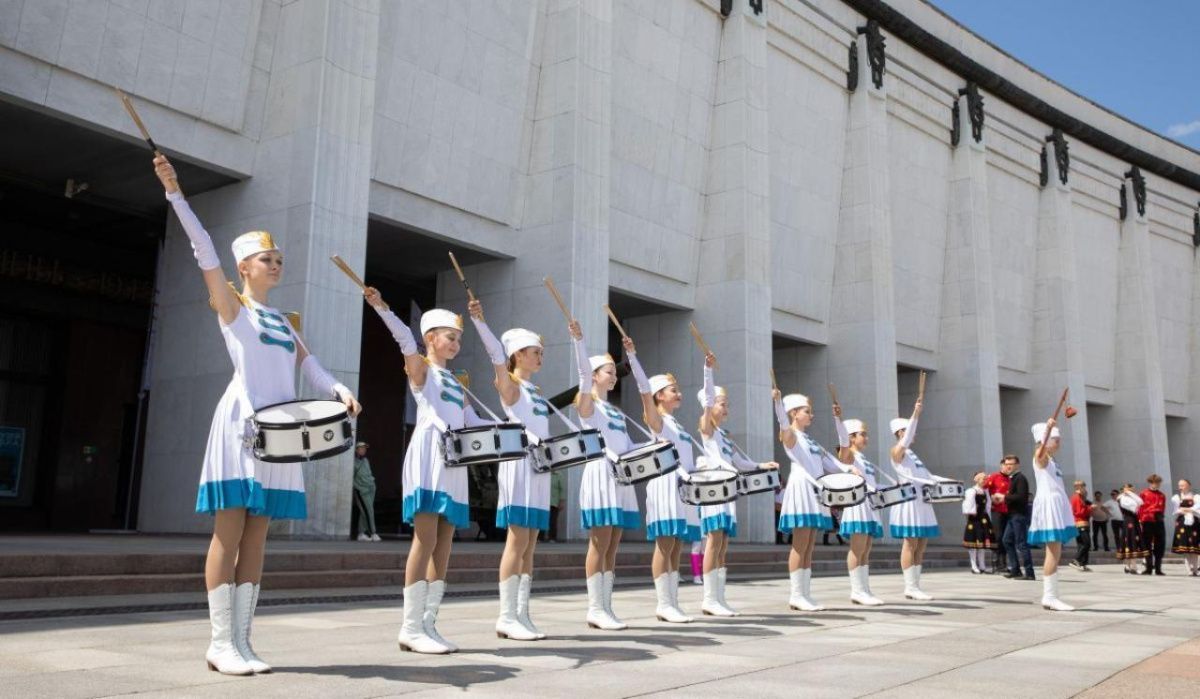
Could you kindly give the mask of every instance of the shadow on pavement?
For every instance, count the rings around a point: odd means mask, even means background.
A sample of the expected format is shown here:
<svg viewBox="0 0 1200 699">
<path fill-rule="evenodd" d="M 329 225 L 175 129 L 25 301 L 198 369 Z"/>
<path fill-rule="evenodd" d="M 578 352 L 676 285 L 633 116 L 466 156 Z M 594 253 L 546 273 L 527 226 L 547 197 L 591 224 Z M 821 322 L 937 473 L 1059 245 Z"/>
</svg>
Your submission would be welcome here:
<svg viewBox="0 0 1200 699">
<path fill-rule="evenodd" d="M 587 646 L 565 646 L 545 645 L 539 644 L 524 647 L 502 648 L 489 652 L 490 655 L 506 658 L 527 658 L 549 656 L 573 659 L 575 662 L 571 669 L 577 669 L 594 662 L 624 662 L 650 660 L 658 658 L 658 654 L 648 649 L 607 645 Z"/>
<path fill-rule="evenodd" d="M 459 688 L 466 688 L 473 685 L 502 681 L 514 677 L 520 672 L 520 668 L 493 664 L 461 665 L 374 665 L 341 665 L 298 667 L 273 667 L 276 674 L 319 675 L 338 676 L 354 679 L 380 678 L 393 681 L 455 686 Z"/>
</svg>

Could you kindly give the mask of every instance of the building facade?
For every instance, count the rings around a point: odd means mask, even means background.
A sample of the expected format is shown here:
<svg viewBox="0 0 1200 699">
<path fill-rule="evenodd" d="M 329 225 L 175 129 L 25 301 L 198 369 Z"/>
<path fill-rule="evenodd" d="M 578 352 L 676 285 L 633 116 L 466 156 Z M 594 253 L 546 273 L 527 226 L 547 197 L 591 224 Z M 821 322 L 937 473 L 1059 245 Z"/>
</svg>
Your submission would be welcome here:
<svg viewBox="0 0 1200 699">
<path fill-rule="evenodd" d="M 88 376 L 125 366 L 110 453 L 86 451 L 99 437 L 72 434 L 68 410 L 31 416 L 10 398 L 0 417 L 22 433 L 25 449 L 5 451 L 14 495 L 0 506 L 51 509 L 68 480 L 86 490 L 89 474 L 112 471 L 97 521 L 155 532 L 203 532 L 212 525 L 192 509 L 212 409 L 229 380 L 229 362 L 186 239 L 163 205 L 147 152 L 111 87 L 131 93 L 157 144 L 179 164 L 183 189 L 222 251 L 243 230 L 269 229 L 286 253 L 286 273 L 274 305 L 302 312 L 308 345 L 365 403 L 358 433 L 369 442 L 382 497 L 398 493 L 406 411 L 401 355 L 353 286 L 327 259 L 337 253 L 379 287 L 396 311 L 441 306 L 464 312 L 465 295 L 444 253 L 456 251 L 496 330 L 527 326 L 545 336 L 547 361 L 537 380 L 548 394 L 570 389 L 573 367 L 565 324 L 542 284 L 551 275 L 581 323 L 593 353 L 620 348 L 601 307 L 606 302 L 622 317 L 649 373 L 672 370 L 689 397 L 699 388 L 701 356 L 687 329 L 694 321 L 719 357 L 718 382 L 730 392 L 732 433 L 756 459 L 778 455 L 770 396 L 772 367 L 782 389 L 811 395 L 818 418 L 812 432 L 832 445 L 827 384 L 834 384 L 847 414 L 869 422 L 875 461 L 886 461 L 888 419 L 910 412 L 920 370 L 929 372 L 926 404 L 916 448 L 935 473 L 965 480 L 1012 451 L 1028 462 L 1030 424 L 1049 415 L 1065 387 L 1079 415 L 1064 425 L 1063 474 L 1106 490 L 1155 472 L 1169 479 L 1195 473 L 1200 449 L 1200 282 L 1194 249 L 1200 240 L 1200 154 L 1131 123 L 1038 74 L 920 0 L 475 0 L 440 3 L 376 0 L 98 0 L 86 3 L 21 0 L 0 5 L 0 97 L 5 113 L 28 129 L 7 129 L 8 145 L 33 148 L 12 162 L 12 188 L 39 186 L 45 201 L 29 204 L 33 218 L 69 205 L 57 193 L 73 171 L 91 172 L 92 188 L 66 196 L 71 205 L 137 214 L 117 228 L 164 232 L 131 276 L 151 280 L 119 358 L 103 331 L 66 339 L 100 356 Z M 277 535 L 345 537 L 351 518 L 351 464 L 348 456 L 305 466 L 309 520 L 278 524 Z M 36 298 L 68 291 L 34 280 L 27 237 L 9 232 L 3 246 L 15 259 L 4 277 Z M 37 383 L 11 361 L 0 381 L 82 405 L 81 378 Z M 769 496 L 740 503 L 742 538 L 768 542 L 774 525 Z M 469 329 L 458 364 L 480 378 L 491 374 L 482 348 Z M 15 336 L 37 310 L 37 302 L 0 303 Z M 940 510 L 945 541 L 955 540 L 962 515 Z M 567 532 L 580 537 L 576 503 L 568 499 Z M 66 357 L 35 376 L 59 376 L 75 363 Z M 50 514 L 29 526 L 78 527 Z M 682 420 L 694 425 L 699 406 L 688 400 Z M 636 416 L 636 396 L 626 388 L 620 401 Z M 58 170 L 39 163 L 35 153 L 52 153 Z M 70 295 L 43 304 L 80 308 Z M 496 406 L 488 380 L 476 392 Z"/>
</svg>

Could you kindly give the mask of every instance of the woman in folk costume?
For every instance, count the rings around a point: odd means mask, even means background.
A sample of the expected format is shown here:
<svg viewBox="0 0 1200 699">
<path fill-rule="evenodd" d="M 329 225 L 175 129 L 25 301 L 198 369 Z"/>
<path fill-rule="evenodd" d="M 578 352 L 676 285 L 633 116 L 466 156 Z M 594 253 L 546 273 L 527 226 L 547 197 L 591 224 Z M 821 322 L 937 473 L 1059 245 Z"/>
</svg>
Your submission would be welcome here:
<svg viewBox="0 0 1200 699">
<path fill-rule="evenodd" d="M 673 414 L 681 405 L 683 397 L 673 374 L 659 374 L 649 377 L 650 404 L 644 406 L 646 424 L 656 438 L 671 441 L 679 456 L 679 469 L 650 480 L 646 487 L 646 503 L 647 539 L 656 543 L 651 566 L 657 596 L 656 617 L 662 621 L 672 623 L 687 623 L 693 620 L 680 609 L 678 600 L 679 566 L 683 544 L 701 540 L 699 509 L 680 500 L 679 487 L 681 477 L 696 470 L 697 446 L 691 436 Z M 710 354 L 705 363 L 713 361 Z"/>
<path fill-rule="evenodd" d="M 825 609 L 811 599 L 812 555 L 817 533 L 832 528 L 832 519 L 828 511 L 819 501 L 816 479 L 828 473 L 840 473 L 843 469 L 831 455 L 805 432 L 813 420 L 811 402 L 803 394 L 790 394 L 783 397 L 777 388 L 773 393 L 776 416 L 780 428 L 779 437 L 791 461 L 791 472 L 784 496 L 778 528 L 784 532 L 791 532 L 792 540 L 789 558 L 790 591 L 789 608 L 801 611 L 820 611 Z"/>
<path fill-rule="evenodd" d="M 891 537 L 902 539 L 901 565 L 905 582 L 905 597 L 925 602 L 934 598 L 919 588 L 924 555 L 929 539 L 939 537 L 940 531 L 932 505 L 919 498 L 893 506 L 889 526 Z M 891 421 L 890 428 L 897 441 L 890 451 L 892 466 L 902 482 L 931 485 L 941 480 L 931 474 L 911 447 L 915 440 L 918 422 L 922 407 L 922 401 L 917 399 L 910 419 L 896 418 Z"/>
<path fill-rule="evenodd" d="M 990 497 L 985 486 L 987 474 L 981 471 L 975 474 L 973 486 L 966 490 L 962 504 L 962 512 L 966 518 L 963 537 L 963 546 L 968 550 L 973 574 L 992 573 L 993 571 L 987 567 L 986 551 L 995 548 L 994 531 L 991 519 L 991 508 Z"/>
<path fill-rule="evenodd" d="M 500 561 L 499 582 L 501 609 L 496 625 L 497 636 L 514 640 L 538 640 L 546 637 L 530 620 L 529 612 L 534 552 L 539 532 L 549 530 L 551 473 L 533 471 L 531 456 L 517 460 L 501 462 L 497 474 L 498 492 L 496 527 L 507 529 L 505 548 Z M 474 298 L 469 305 L 469 312 L 495 370 L 494 384 L 498 391 L 505 412 L 509 418 L 525 425 L 526 429 L 541 441 L 551 436 L 549 422 L 551 407 L 531 380 L 543 365 L 543 342 L 539 335 L 523 328 L 509 329 L 498 340 L 485 322 L 481 302 Z"/>
<path fill-rule="evenodd" d="M 629 437 L 626 415 L 608 401 L 607 396 L 617 385 L 616 361 L 609 354 L 587 356 L 581 329 L 577 321 L 570 321 L 570 330 L 574 343 L 579 375 L 579 392 L 575 406 L 581 421 L 588 427 L 599 430 L 604 440 L 608 457 L 590 462 L 585 466 L 580 489 L 581 526 L 589 532 L 589 545 L 585 565 L 588 602 L 586 621 L 590 627 L 605 630 L 621 630 L 628 627 L 612 611 L 612 593 L 615 582 L 615 563 L 623 530 L 640 528 L 640 516 L 634 486 L 618 483 L 613 475 L 611 459 L 638 446 Z M 623 343 L 645 407 L 650 393 L 648 380 L 636 358 L 634 342 L 626 336 Z"/>
<path fill-rule="evenodd" d="M 411 433 L 402 468 L 402 519 L 413 526 L 414 538 L 406 561 L 403 618 L 397 642 L 402 650 L 443 655 L 458 650 L 457 646 L 444 638 L 435 627 L 446 585 L 446 577 L 454 531 L 469 525 L 468 468 L 447 466 L 440 442 L 443 432 L 490 423 L 479 418 L 468 403 L 464 387 L 446 365 L 460 353 L 463 324 L 461 316 L 445 309 L 433 309 L 424 313 L 419 323 L 427 354 L 421 355 L 411 330 L 389 308 L 375 288 L 366 289 L 366 301 L 375 309 L 400 347 L 411 392 L 418 409 L 416 425 Z"/>
<path fill-rule="evenodd" d="M 243 288 L 239 294 L 225 276 L 211 238 L 190 208 L 178 184 L 175 169 L 164 155 L 154 157 L 155 171 L 191 245 L 205 281 L 234 370 L 233 378 L 215 409 L 207 443 L 195 511 L 214 515 L 214 531 L 206 558 L 205 575 L 212 635 L 206 658 L 210 670 L 236 675 L 271 672 L 271 667 L 256 655 L 250 643 L 251 625 L 259 594 L 269 520 L 306 518 L 306 502 L 301 463 L 268 463 L 255 459 L 249 447 L 248 420 L 259 408 L 296 399 L 295 380 L 297 366 L 318 392 L 343 402 L 352 416 L 361 410 L 352 393 L 321 366 L 280 312 L 268 305 L 268 294 L 282 279 L 283 255 L 267 232 L 245 233 L 234 240 L 232 249 Z"/>
<path fill-rule="evenodd" d="M 1124 561 L 1124 572 L 1128 574 L 1137 574 L 1137 563 L 1148 555 L 1148 548 L 1146 547 L 1141 525 L 1136 514 L 1143 504 L 1142 498 L 1135 490 L 1133 484 L 1127 482 L 1117 498 L 1117 502 L 1123 517 L 1123 531 L 1115 553 L 1116 559 Z"/>
<path fill-rule="evenodd" d="M 1044 545 L 1043 581 L 1044 585 L 1042 605 L 1045 609 L 1055 611 L 1071 611 L 1075 609 L 1058 599 L 1058 576 L 1057 571 L 1063 543 L 1075 540 L 1078 534 L 1068 494 L 1063 483 L 1061 470 L 1053 458 L 1061 446 L 1060 433 L 1052 417 L 1048 422 L 1034 424 L 1031 429 L 1034 441 L 1038 446 L 1034 453 L 1035 483 L 1036 490 L 1027 538 L 1027 543 Z"/>
<path fill-rule="evenodd" d="M 1171 514 L 1175 524 L 1172 546 L 1172 552 L 1184 556 L 1190 576 L 1198 576 L 1198 565 L 1200 554 L 1200 519 L 1196 512 L 1200 507 L 1200 500 L 1193 491 L 1189 480 L 1181 478 L 1178 482 L 1178 492 L 1171 497 Z"/>
<path fill-rule="evenodd" d="M 707 354 L 703 371 L 703 387 L 697 397 L 703 407 L 699 425 L 705 459 L 697 468 L 720 468 L 742 470 L 751 470 L 760 468 L 777 469 L 779 464 L 772 462 L 755 463 L 745 455 L 722 426 L 729 416 L 728 396 L 724 388 L 715 385 L 713 371 L 715 356 Z M 725 586 L 727 575 L 726 558 L 730 539 L 737 536 L 737 500 L 719 505 L 705 505 L 700 508 L 701 529 L 707 540 L 705 552 L 701 559 L 704 590 L 702 613 L 714 616 L 738 616 L 738 612 L 729 605 L 725 597 Z"/>
<path fill-rule="evenodd" d="M 878 513 L 868 501 L 843 509 L 839 533 L 850 541 L 847 557 L 847 568 L 851 584 L 851 603 L 869 606 L 880 606 L 884 602 L 872 594 L 869 584 L 869 559 L 874 540 L 883 536 L 883 527 Z M 844 470 L 863 477 L 870 492 L 876 490 L 878 469 L 863 453 L 870 441 L 866 423 L 857 419 L 841 420 L 841 407 L 835 404 L 835 425 L 839 439 L 839 450 L 838 455 Z"/>
</svg>

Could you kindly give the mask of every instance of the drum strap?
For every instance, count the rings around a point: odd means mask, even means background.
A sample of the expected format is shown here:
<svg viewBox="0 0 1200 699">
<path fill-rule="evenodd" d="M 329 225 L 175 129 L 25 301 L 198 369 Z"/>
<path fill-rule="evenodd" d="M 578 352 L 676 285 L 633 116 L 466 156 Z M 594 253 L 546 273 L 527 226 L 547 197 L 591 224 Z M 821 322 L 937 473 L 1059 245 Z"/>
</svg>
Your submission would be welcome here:
<svg viewBox="0 0 1200 699">
<path fill-rule="evenodd" d="M 468 397 L 477 405 L 497 424 L 509 423 L 511 420 L 501 418 L 495 413 L 467 387 L 463 384 L 463 389 Z M 538 445 L 542 441 L 532 431 L 527 428 L 524 431 L 528 440 L 531 445 Z M 443 421 L 442 425 L 444 428 L 445 424 Z"/>
</svg>

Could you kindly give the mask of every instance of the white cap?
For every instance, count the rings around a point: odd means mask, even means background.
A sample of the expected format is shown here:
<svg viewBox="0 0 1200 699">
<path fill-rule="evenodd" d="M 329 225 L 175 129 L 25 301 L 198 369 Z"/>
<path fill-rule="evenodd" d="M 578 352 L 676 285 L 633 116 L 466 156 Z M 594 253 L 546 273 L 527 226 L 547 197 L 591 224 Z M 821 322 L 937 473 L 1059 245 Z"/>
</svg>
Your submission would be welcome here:
<svg viewBox="0 0 1200 699">
<path fill-rule="evenodd" d="M 893 435 L 902 430 L 907 429 L 910 423 L 910 419 L 897 417 L 891 420 L 889 424 L 890 430 Z"/>
<path fill-rule="evenodd" d="M 670 373 L 660 374 L 651 376 L 648 381 L 650 388 L 650 392 L 652 395 L 665 388 L 673 384 L 677 384 L 676 378 Z"/>
<path fill-rule="evenodd" d="M 782 403 L 786 413 L 790 414 L 792 410 L 802 407 L 811 407 L 811 403 L 808 397 L 802 394 L 795 393 L 783 396 Z"/>
<path fill-rule="evenodd" d="M 463 329 L 463 321 L 461 315 L 442 309 L 432 309 L 422 314 L 420 324 L 420 328 L 422 335 L 432 330 L 439 328 Z"/>
<path fill-rule="evenodd" d="M 263 231 L 253 231 L 242 234 L 233 240 L 231 247 L 235 260 L 239 262 L 249 256 L 263 252 L 279 250 L 270 233 Z"/>
<path fill-rule="evenodd" d="M 589 357 L 589 363 L 593 372 L 606 365 L 607 364 L 613 364 L 615 367 L 616 361 L 610 354 L 606 354 L 600 355 L 596 355 Z"/>
<path fill-rule="evenodd" d="M 706 406 L 706 398 L 704 389 L 700 389 L 697 394 L 697 399 L 702 407 Z M 718 397 L 728 394 L 725 388 L 721 386 L 715 386 L 715 395 Z"/>
<path fill-rule="evenodd" d="M 1032 424 L 1031 431 L 1034 443 L 1040 444 L 1045 437 L 1046 431 L 1046 422 L 1040 422 L 1033 425 Z M 1061 436 L 1059 428 L 1055 425 L 1050 434 L 1050 438 L 1060 438 Z"/>
<path fill-rule="evenodd" d="M 543 342 L 541 336 L 528 330 L 521 328 L 514 328 L 503 333 L 500 339 L 506 356 L 510 357 L 518 351 L 528 347 L 543 347 Z"/>
<path fill-rule="evenodd" d="M 843 422 L 848 434 L 853 434 L 865 431 L 865 424 L 862 420 L 856 419 L 848 419 L 843 421 Z"/>
</svg>

